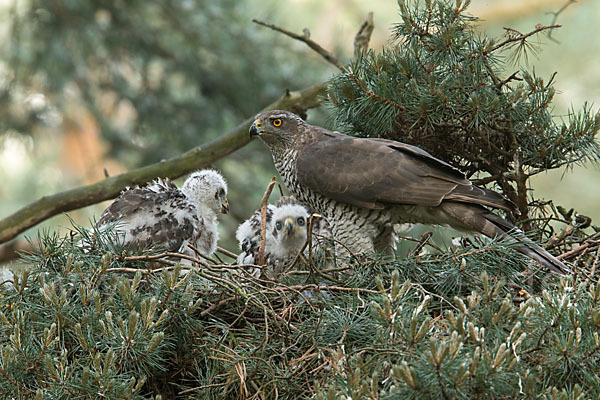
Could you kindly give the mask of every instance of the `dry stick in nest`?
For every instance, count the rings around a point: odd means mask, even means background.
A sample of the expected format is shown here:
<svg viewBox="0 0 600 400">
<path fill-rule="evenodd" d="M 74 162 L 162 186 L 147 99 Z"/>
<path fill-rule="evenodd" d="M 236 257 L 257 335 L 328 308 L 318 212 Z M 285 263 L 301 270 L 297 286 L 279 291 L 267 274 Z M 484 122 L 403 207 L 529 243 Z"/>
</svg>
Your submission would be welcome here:
<svg viewBox="0 0 600 400">
<path fill-rule="evenodd" d="M 266 214 L 268 202 L 269 197 L 273 189 L 276 182 L 276 177 L 273 177 L 271 181 L 268 185 L 264 195 L 263 196 L 261 204 L 261 224 L 259 252 L 258 263 L 260 265 L 265 265 L 266 262 L 264 253 L 265 249 L 266 239 Z"/>
<path fill-rule="evenodd" d="M 599 242 L 599 241 L 587 239 L 589 240 L 580 246 L 576 248 L 556 256 L 557 259 L 561 259 L 573 256 L 585 250 L 592 245 Z"/>
<path fill-rule="evenodd" d="M 210 280 L 217 285 L 226 289 L 230 290 L 244 298 L 244 299 L 252 301 L 246 293 L 241 288 L 233 282 L 215 275 L 209 271 L 211 265 L 205 261 L 185 254 L 170 252 L 166 252 L 159 254 L 152 255 L 130 256 L 122 258 L 128 261 L 138 260 L 145 261 L 156 261 L 174 267 L 175 262 L 163 259 L 163 257 L 171 257 L 189 260 L 208 268 L 196 270 L 196 273 L 205 278 Z M 119 268 L 110 268 L 103 272 L 137 272 L 137 269 Z M 143 273 L 155 273 L 155 270 L 144 270 L 138 269 Z M 171 269 L 167 267 L 165 268 L 160 268 L 160 271 Z M 257 304 L 259 307 L 264 308 L 263 304 Z"/>
<path fill-rule="evenodd" d="M 200 258 L 200 257 L 209 262 L 212 264 L 217 264 L 217 262 L 209 257 L 201 253 L 198 248 L 197 248 L 193 245 L 187 242 L 187 246 L 195 252 L 196 258 Z M 224 264 L 224 262 L 217 256 L 218 261 L 222 264 Z"/>
<path fill-rule="evenodd" d="M 406 236 L 398 235 L 398 239 L 401 240 L 405 240 L 414 242 L 418 243 L 417 246 L 419 246 L 422 241 L 423 237 L 419 238 L 415 238 Z M 431 247 L 441 253 L 444 253 L 444 250 L 432 243 L 428 240 L 426 240 L 423 244 Z"/>
<path fill-rule="evenodd" d="M 429 231 L 430 232 L 425 232 L 418 240 L 417 245 L 408 253 L 408 257 L 417 256 L 419 255 L 422 248 L 426 246 L 433 235 L 433 232 Z"/>
<path fill-rule="evenodd" d="M 228 250 L 217 246 L 217 251 L 235 260 L 237 260 L 238 257 L 239 256 L 234 253 Z"/>
<path fill-rule="evenodd" d="M 189 261 L 195 262 L 204 266 L 208 266 L 208 263 L 197 258 L 186 254 L 174 252 L 165 252 L 158 254 L 150 255 L 128 256 L 123 258 L 123 260 L 128 261 L 137 261 L 135 260 L 144 261 L 158 261 L 166 257 L 172 257 L 176 258 L 185 259 Z"/>
<path fill-rule="evenodd" d="M 595 274 L 596 267 L 598 260 L 600 256 L 600 246 L 598 246 L 591 269 L 589 275 L 590 276 L 594 276 Z"/>
</svg>

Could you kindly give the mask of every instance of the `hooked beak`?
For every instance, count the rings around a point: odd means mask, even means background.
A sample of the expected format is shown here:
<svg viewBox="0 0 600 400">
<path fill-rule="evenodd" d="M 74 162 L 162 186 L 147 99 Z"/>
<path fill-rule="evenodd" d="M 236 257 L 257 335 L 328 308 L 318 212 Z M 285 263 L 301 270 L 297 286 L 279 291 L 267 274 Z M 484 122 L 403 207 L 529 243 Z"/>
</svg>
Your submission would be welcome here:
<svg viewBox="0 0 600 400">
<path fill-rule="evenodd" d="M 259 120 L 255 120 L 253 124 L 251 126 L 249 132 L 249 134 L 251 138 L 255 136 L 260 136 L 262 135 L 261 124 Z"/>
<path fill-rule="evenodd" d="M 225 200 L 221 205 L 221 212 L 224 214 L 228 214 L 229 212 L 229 204 L 228 200 Z"/>
<path fill-rule="evenodd" d="M 292 235 L 295 230 L 295 227 L 292 218 L 286 218 L 284 221 L 285 231 L 287 236 L 288 236 Z"/>
</svg>

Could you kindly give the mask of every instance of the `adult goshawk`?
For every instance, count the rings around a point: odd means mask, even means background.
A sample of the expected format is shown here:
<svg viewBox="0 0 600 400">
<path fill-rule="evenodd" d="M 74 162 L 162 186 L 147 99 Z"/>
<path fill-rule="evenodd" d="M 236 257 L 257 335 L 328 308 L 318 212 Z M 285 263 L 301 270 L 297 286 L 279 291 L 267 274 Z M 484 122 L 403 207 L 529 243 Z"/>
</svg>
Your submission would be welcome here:
<svg viewBox="0 0 600 400">
<path fill-rule="evenodd" d="M 271 151 L 275 165 L 289 190 L 300 200 L 324 215 L 330 222 L 334 238 L 343 243 L 354 254 L 375 251 L 388 251 L 394 247 L 394 224 L 419 223 L 434 225 L 449 225 L 459 230 L 480 233 L 493 238 L 499 236 L 517 243 L 515 249 L 554 271 L 564 273 L 570 270 L 563 263 L 536 244 L 520 235 L 507 235 L 509 231 L 518 232 L 511 223 L 488 210 L 483 206 L 518 212 L 514 204 L 496 192 L 476 186 L 456 168 L 415 146 L 385 139 L 357 138 L 310 125 L 294 114 L 286 111 L 275 110 L 259 114 L 250 129 L 250 136 L 259 136 Z"/>
</svg>

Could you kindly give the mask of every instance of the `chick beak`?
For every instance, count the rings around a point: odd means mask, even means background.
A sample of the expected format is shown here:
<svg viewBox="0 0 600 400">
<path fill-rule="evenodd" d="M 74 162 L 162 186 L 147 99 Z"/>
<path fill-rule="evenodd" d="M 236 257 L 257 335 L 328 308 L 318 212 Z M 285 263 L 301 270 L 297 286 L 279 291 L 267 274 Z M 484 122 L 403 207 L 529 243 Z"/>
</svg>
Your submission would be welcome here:
<svg viewBox="0 0 600 400">
<path fill-rule="evenodd" d="M 255 120 L 253 124 L 251 126 L 249 132 L 249 134 L 251 138 L 255 136 L 260 136 L 262 135 L 261 124 L 259 120 Z"/>
<path fill-rule="evenodd" d="M 295 227 L 292 218 L 286 218 L 284 221 L 285 230 L 286 236 L 290 236 L 294 233 L 295 229 Z"/>
<path fill-rule="evenodd" d="M 228 200 L 225 200 L 221 205 L 221 212 L 224 214 L 228 214 L 229 212 L 229 204 Z"/>
</svg>

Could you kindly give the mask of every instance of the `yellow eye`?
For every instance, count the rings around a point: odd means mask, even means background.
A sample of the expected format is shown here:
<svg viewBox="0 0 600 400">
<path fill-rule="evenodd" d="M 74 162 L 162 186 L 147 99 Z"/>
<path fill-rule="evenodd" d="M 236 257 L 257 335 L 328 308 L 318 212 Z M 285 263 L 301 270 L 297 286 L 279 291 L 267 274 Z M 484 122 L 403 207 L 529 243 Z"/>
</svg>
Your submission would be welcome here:
<svg viewBox="0 0 600 400">
<path fill-rule="evenodd" d="M 282 120 L 280 119 L 276 119 L 272 121 L 272 124 L 276 127 L 278 127 L 282 125 Z"/>
</svg>

